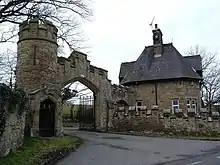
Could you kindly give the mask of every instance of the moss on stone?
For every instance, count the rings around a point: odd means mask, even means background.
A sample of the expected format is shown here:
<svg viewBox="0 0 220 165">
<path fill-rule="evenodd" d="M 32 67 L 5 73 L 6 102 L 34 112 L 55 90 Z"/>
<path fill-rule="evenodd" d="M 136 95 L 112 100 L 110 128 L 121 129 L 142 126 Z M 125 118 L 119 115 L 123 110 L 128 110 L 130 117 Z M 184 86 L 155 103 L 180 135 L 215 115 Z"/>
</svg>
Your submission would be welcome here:
<svg viewBox="0 0 220 165">
<path fill-rule="evenodd" d="M 1 137 L 5 130 L 5 126 L 7 118 L 7 115 L 11 113 L 15 113 L 17 110 L 19 115 L 20 115 L 24 114 L 22 113 L 27 110 L 27 106 L 28 98 L 27 98 L 25 93 L 22 89 L 14 88 L 13 89 L 6 85 L 7 84 L 0 83 L 0 116 L 1 114 L 0 123 L 0 137 Z"/>
</svg>

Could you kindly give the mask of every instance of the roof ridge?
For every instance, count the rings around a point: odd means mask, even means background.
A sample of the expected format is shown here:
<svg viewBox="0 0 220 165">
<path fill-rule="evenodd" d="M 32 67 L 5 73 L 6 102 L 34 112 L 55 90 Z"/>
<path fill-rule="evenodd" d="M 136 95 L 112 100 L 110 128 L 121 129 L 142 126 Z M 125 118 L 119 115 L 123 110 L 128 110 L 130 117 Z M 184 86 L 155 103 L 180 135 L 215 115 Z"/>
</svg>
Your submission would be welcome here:
<svg viewBox="0 0 220 165">
<path fill-rule="evenodd" d="M 183 56 L 183 58 L 191 58 L 200 57 L 201 59 L 201 55 L 190 55 L 188 56 Z"/>
<path fill-rule="evenodd" d="M 120 64 L 127 64 L 137 62 L 135 61 L 132 61 L 128 62 L 123 62 Z"/>
</svg>

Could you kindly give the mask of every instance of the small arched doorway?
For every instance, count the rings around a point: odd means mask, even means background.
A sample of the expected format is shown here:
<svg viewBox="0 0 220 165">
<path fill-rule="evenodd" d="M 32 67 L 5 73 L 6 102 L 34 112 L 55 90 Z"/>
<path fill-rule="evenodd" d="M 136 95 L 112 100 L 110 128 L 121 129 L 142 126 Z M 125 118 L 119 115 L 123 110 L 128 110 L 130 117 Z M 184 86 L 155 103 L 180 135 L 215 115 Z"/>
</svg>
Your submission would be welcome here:
<svg viewBox="0 0 220 165">
<path fill-rule="evenodd" d="M 126 107 L 124 106 L 129 106 L 127 102 L 124 100 L 119 100 L 115 103 L 120 107 L 124 107 L 122 106 Z"/>
<path fill-rule="evenodd" d="M 52 101 L 49 99 L 47 99 L 43 101 L 40 103 L 39 122 L 39 135 L 45 137 L 50 137 L 55 135 L 55 114 L 56 104 Z"/>
</svg>

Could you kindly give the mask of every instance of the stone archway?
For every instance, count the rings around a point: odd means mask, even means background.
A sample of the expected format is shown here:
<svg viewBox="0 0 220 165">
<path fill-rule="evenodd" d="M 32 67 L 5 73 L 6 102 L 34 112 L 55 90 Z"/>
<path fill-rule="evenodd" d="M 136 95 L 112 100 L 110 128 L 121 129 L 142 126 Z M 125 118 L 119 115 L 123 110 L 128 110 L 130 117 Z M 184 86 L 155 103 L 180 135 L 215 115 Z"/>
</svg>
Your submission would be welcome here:
<svg viewBox="0 0 220 165">
<path fill-rule="evenodd" d="M 99 92 L 99 88 L 90 81 L 84 77 L 73 77 L 75 78 L 68 79 L 68 80 L 63 82 L 61 85 L 62 88 L 68 84 L 71 83 L 78 81 L 86 86 L 92 91 L 96 94 Z"/>
<path fill-rule="evenodd" d="M 48 98 L 49 99 L 46 99 L 40 103 L 39 118 L 39 135 L 45 137 L 50 137 L 55 135 L 55 114 L 56 104 Z"/>
<path fill-rule="evenodd" d="M 83 77 L 76 77 L 71 79 L 61 84 L 61 86 L 62 88 L 71 83 L 71 84 L 78 81 L 79 82 L 84 85 L 93 92 L 93 99 L 89 100 L 83 97 L 80 98 L 80 114 L 79 129 L 84 130 L 96 130 L 99 124 L 99 120 L 100 116 L 98 109 L 99 109 L 100 101 L 100 90 L 91 82 L 87 79 Z M 88 101 L 91 102 L 92 100 L 92 103 L 89 107 L 87 103 Z"/>
<path fill-rule="evenodd" d="M 111 82 L 108 78 L 108 71 L 98 67 L 91 65 L 89 60 L 87 59 L 87 55 L 83 53 L 74 50 L 68 58 L 60 57 L 58 57 L 58 70 L 61 86 L 63 87 L 69 83 L 76 81 L 80 82 L 92 90 L 95 94 L 95 124 L 96 130 L 106 130 L 107 128 L 106 124 L 108 120 L 107 113 L 109 109 L 108 108 L 106 102 L 106 100 L 111 100 Z"/>
</svg>

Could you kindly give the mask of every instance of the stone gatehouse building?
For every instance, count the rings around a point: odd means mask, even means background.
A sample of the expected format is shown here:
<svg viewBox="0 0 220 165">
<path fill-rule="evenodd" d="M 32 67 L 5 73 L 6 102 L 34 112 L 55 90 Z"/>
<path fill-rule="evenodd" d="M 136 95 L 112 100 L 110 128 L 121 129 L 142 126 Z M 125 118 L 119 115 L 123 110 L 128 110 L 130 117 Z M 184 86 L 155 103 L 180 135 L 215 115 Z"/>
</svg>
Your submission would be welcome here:
<svg viewBox="0 0 220 165">
<path fill-rule="evenodd" d="M 17 51 L 16 82 L 17 86 L 23 88 L 29 96 L 30 103 L 29 124 L 31 129 L 30 131 L 33 136 L 42 135 L 46 136 L 61 135 L 63 131 L 62 123 L 61 102 L 61 89 L 69 83 L 77 81 L 82 83 L 92 90 L 95 94 L 94 108 L 96 112 L 95 115 L 95 123 L 96 129 L 106 129 L 106 124 L 107 102 L 111 97 L 111 82 L 107 77 L 107 71 L 89 64 L 90 62 L 85 54 L 76 51 L 72 52 L 68 58 L 60 57 L 57 56 L 57 51 L 58 47 L 57 40 L 57 28 L 50 22 L 45 20 L 43 22 L 36 18 L 29 21 L 24 22 L 20 25 L 18 46 L 17 47 Z"/>
<path fill-rule="evenodd" d="M 200 110 L 201 106 L 200 85 L 202 78 L 202 63 L 200 55 L 194 56 L 182 56 L 174 46 L 172 43 L 164 44 L 161 30 L 155 24 L 155 28 L 153 31 L 153 45 L 145 47 L 143 51 L 136 61 L 129 62 L 125 62 L 121 64 L 119 79 L 120 84 L 124 86 L 129 87 L 133 92 L 128 94 L 128 95 L 124 102 L 129 105 L 134 105 L 129 109 L 134 109 L 135 107 L 141 109 L 152 109 L 152 107 L 157 106 L 159 109 L 171 114 L 178 113 L 183 113 L 185 114 L 189 112 L 196 113 Z"/>
<path fill-rule="evenodd" d="M 57 40 L 57 28 L 49 21 L 40 21 L 36 18 L 23 22 L 20 26 L 17 50 L 16 83 L 18 87 L 22 87 L 29 96 L 30 106 L 30 110 L 28 114 L 28 123 L 32 136 L 44 135 L 47 136 L 60 136 L 63 132 L 61 106 L 61 91 L 63 87 L 72 82 L 78 81 L 90 88 L 94 93 L 94 121 L 96 130 L 105 130 L 111 126 L 111 121 L 113 117 L 119 110 L 123 111 L 125 115 L 131 111 L 135 111 L 137 116 L 140 111 L 146 111 L 150 110 L 156 106 L 161 110 L 167 111 L 168 113 L 191 112 L 197 112 L 200 107 L 200 82 L 202 79 L 201 56 L 183 57 L 172 44 L 163 44 L 162 35 L 161 31 L 156 26 L 153 32 L 153 45 L 146 47 L 136 61 L 122 63 L 119 76 L 120 85 L 112 85 L 108 77 L 108 72 L 104 69 L 91 65 L 86 54 L 77 51 L 73 51 L 68 58 L 56 56 L 58 47 Z"/>
</svg>

